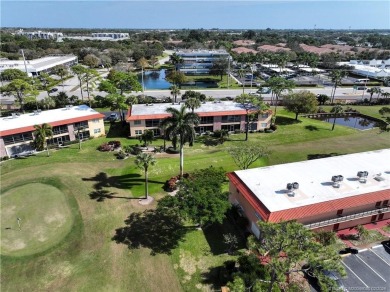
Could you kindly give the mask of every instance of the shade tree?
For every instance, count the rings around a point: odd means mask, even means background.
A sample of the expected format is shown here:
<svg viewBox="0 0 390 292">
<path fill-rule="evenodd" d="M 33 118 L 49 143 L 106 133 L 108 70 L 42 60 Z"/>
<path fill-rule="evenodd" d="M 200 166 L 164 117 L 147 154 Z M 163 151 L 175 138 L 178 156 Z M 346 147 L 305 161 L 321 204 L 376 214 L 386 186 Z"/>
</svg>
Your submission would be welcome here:
<svg viewBox="0 0 390 292">
<path fill-rule="evenodd" d="M 242 108 L 246 111 L 246 125 L 245 134 L 246 132 L 245 141 L 249 140 L 248 139 L 249 128 L 251 116 L 258 116 L 259 113 L 267 110 L 269 108 L 268 107 L 264 102 L 262 97 L 255 96 L 247 94 L 241 94 L 234 99 L 235 102 L 240 104 Z"/>
<path fill-rule="evenodd" d="M 254 143 L 239 143 L 234 145 L 227 148 L 227 151 L 234 161 L 237 166 L 241 169 L 247 169 L 256 161 L 262 158 L 267 158 L 270 154 L 270 152 L 266 146 L 259 145 Z"/>
<path fill-rule="evenodd" d="M 284 107 L 287 111 L 295 113 L 295 120 L 298 120 L 298 115 L 304 113 L 312 113 L 316 111 L 317 110 L 318 102 L 315 94 L 308 91 L 299 91 L 301 92 L 291 93 L 289 94 L 284 96 Z"/>
</svg>

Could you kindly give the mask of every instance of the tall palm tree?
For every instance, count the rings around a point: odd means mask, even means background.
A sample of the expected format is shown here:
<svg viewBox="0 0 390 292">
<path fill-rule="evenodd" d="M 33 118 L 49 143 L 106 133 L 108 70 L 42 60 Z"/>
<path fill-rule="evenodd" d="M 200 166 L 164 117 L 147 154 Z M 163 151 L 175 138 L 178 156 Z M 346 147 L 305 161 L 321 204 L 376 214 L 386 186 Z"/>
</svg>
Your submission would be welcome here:
<svg viewBox="0 0 390 292">
<path fill-rule="evenodd" d="M 331 77 L 331 81 L 335 84 L 334 85 L 331 95 L 331 101 L 332 105 L 334 103 L 335 93 L 337 88 L 341 83 L 342 79 L 347 75 L 345 71 L 339 70 L 334 70 L 328 75 Z"/>
<path fill-rule="evenodd" d="M 84 101 L 84 99 L 82 85 L 83 77 L 85 73 L 86 69 L 85 67 L 79 64 L 71 67 L 71 70 L 74 75 L 76 75 L 79 81 L 80 90 L 81 92 L 81 97 L 83 103 Z"/>
<path fill-rule="evenodd" d="M 167 136 L 174 141 L 175 137 L 178 140 L 180 149 L 180 177 L 184 176 L 183 175 L 184 155 L 183 149 L 184 145 L 187 141 L 191 147 L 195 138 L 195 134 L 194 125 L 198 125 L 199 121 L 199 117 L 197 114 L 190 112 L 186 112 L 186 108 L 183 104 L 180 109 L 178 109 L 171 107 L 166 110 L 167 113 L 171 114 L 171 116 L 166 118 L 162 121 L 161 126 L 166 129 Z"/>
<path fill-rule="evenodd" d="M 173 53 L 170 57 L 170 63 L 174 66 L 175 70 L 176 72 L 177 70 L 179 65 L 182 64 L 183 64 L 184 60 L 180 56 L 175 53 Z"/>
<path fill-rule="evenodd" d="M 144 69 L 149 66 L 149 64 L 147 60 L 143 57 L 142 58 L 138 60 L 137 64 L 140 68 L 141 66 L 141 72 L 142 86 L 142 90 L 144 96 L 145 85 L 144 87 Z"/>
<path fill-rule="evenodd" d="M 242 83 L 243 94 L 244 94 L 245 84 L 244 79 L 246 72 L 244 68 L 245 67 L 240 67 L 242 68 L 238 69 L 237 73 Z"/>
<path fill-rule="evenodd" d="M 277 108 L 279 99 L 283 91 L 288 90 L 286 91 L 291 92 L 295 85 L 294 81 L 285 79 L 286 78 L 278 77 L 272 77 L 266 81 L 265 85 L 271 89 L 273 94 L 275 95 L 275 100 L 274 115 L 274 119 L 276 118 Z"/>
<path fill-rule="evenodd" d="M 41 151 L 45 149 L 46 148 L 48 158 L 50 155 L 49 150 L 47 142 L 47 139 L 53 136 L 53 133 L 52 128 L 49 124 L 45 123 L 41 124 L 43 125 L 34 125 L 35 130 L 33 133 L 35 146 L 37 150 Z"/>
<path fill-rule="evenodd" d="M 169 88 L 170 90 L 170 94 L 174 97 L 174 101 L 176 104 L 177 100 L 177 96 L 180 95 L 181 95 L 180 89 L 177 85 L 173 85 Z"/>
<path fill-rule="evenodd" d="M 330 112 L 334 114 L 334 118 L 332 127 L 332 131 L 334 130 L 335 126 L 335 124 L 337 116 L 338 115 L 342 114 L 344 111 L 342 106 L 341 105 L 337 105 L 333 107 L 332 108 Z"/>
<path fill-rule="evenodd" d="M 145 176 L 145 199 L 148 199 L 148 194 L 149 196 L 148 189 L 148 173 L 149 167 L 154 165 L 156 164 L 156 160 L 154 156 L 148 153 L 141 153 L 136 156 L 135 163 L 138 168 L 142 170 L 144 170 Z"/>
<path fill-rule="evenodd" d="M 197 98 L 190 98 L 185 101 L 185 105 L 187 108 L 192 110 L 192 113 L 194 113 L 194 110 L 200 107 L 201 107 L 201 101 Z"/>
</svg>

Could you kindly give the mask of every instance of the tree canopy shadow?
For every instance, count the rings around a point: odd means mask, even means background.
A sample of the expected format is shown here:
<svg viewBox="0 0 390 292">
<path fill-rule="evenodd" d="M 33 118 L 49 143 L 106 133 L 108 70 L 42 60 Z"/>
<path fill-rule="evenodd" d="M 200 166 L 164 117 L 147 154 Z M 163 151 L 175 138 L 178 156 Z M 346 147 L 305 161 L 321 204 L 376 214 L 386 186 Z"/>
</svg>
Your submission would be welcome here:
<svg viewBox="0 0 390 292">
<path fill-rule="evenodd" d="M 237 239 L 237 245 L 231 252 L 241 249 L 246 247 L 246 240 L 236 227 L 228 220 L 230 219 L 225 218 L 222 224 L 218 223 L 214 223 L 210 225 L 203 229 L 204 234 L 207 242 L 213 255 L 218 255 L 226 253 L 229 251 L 229 247 L 224 241 L 224 234 L 230 234 L 234 235 Z"/>
<path fill-rule="evenodd" d="M 159 253 L 166 254 L 171 254 L 171 251 L 176 248 L 181 241 L 183 241 L 187 230 L 181 223 L 181 221 L 178 216 L 172 213 L 153 210 L 150 209 L 143 212 L 132 213 L 125 221 L 126 226 L 116 229 L 116 233 L 112 239 L 114 242 L 127 245 L 129 249 L 137 249 L 142 247 L 151 249 L 151 255 L 155 255 Z"/>
<path fill-rule="evenodd" d="M 235 261 L 230 260 L 232 261 L 225 261 L 225 263 L 224 264 L 220 266 L 210 267 L 208 271 L 202 273 L 202 283 L 206 284 L 211 286 L 213 290 L 211 291 L 216 291 L 227 284 L 228 282 L 233 280 L 232 274 L 237 271 L 236 270 L 235 265 Z"/>
<path fill-rule="evenodd" d="M 306 127 L 305 125 L 305 129 L 311 131 L 319 131 L 318 127 L 316 126 L 311 125 L 307 125 Z"/>
<path fill-rule="evenodd" d="M 87 178 L 82 178 L 83 181 L 93 181 L 96 183 L 92 186 L 97 190 L 102 190 L 103 188 L 114 187 L 121 189 L 129 189 L 136 185 L 144 184 L 144 178 L 139 174 L 127 174 L 119 176 L 108 176 L 106 172 L 101 172 L 93 177 Z M 148 181 L 151 183 L 163 184 L 163 182 L 150 180 Z"/>
<path fill-rule="evenodd" d="M 289 125 L 301 123 L 303 121 L 297 120 L 294 119 L 294 118 L 283 116 L 277 116 L 276 119 L 275 124 L 278 125 Z"/>
<path fill-rule="evenodd" d="M 318 159 L 322 158 L 326 158 L 335 156 L 344 155 L 341 153 L 326 153 L 322 154 L 308 154 L 307 157 L 308 160 Z"/>
<path fill-rule="evenodd" d="M 140 199 L 138 198 L 131 197 L 115 196 L 116 193 L 108 191 L 109 190 L 98 189 L 100 190 L 91 191 L 93 192 L 89 193 L 90 199 L 95 200 L 98 202 L 102 202 L 106 200 L 107 199 L 119 198 L 122 199 Z"/>
</svg>

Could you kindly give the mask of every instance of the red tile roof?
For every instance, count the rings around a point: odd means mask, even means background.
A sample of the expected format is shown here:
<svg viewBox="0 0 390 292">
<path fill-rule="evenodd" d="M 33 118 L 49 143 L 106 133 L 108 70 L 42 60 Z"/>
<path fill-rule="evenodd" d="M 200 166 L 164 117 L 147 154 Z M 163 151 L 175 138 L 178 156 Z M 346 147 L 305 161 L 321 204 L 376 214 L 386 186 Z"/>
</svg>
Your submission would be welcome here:
<svg viewBox="0 0 390 292">
<path fill-rule="evenodd" d="M 230 182 L 234 184 L 243 196 L 251 205 L 266 221 L 273 222 L 278 222 L 282 220 L 297 220 L 314 216 L 322 213 L 326 213 L 343 209 L 351 208 L 369 204 L 375 204 L 376 202 L 390 199 L 390 190 L 383 190 L 359 195 L 343 198 L 333 200 L 299 207 L 273 212 L 270 212 L 260 200 L 255 195 L 241 180 L 234 172 L 227 174 Z"/>
</svg>

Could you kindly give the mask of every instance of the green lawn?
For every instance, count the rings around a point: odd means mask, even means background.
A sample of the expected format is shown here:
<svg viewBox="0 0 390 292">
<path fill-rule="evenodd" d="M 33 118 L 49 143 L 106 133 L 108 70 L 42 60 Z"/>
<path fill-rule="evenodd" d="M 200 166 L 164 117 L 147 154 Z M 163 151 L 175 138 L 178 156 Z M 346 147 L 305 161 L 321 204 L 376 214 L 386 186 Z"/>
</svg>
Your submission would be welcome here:
<svg viewBox="0 0 390 292">
<path fill-rule="evenodd" d="M 120 137 L 122 130 L 115 125 L 115 129 L 110 129 L 108 137 L 97 138 L 83 142 L 81 151 L 76 143 L 60 150 L 52 149 L 50 158 L 44 152 L 24 159 L 9 160 L 1 163 L 1 186 L 2 212 L 12 212 L 11 203 L 6 203 L 10 192 L 19 192 L 19 188 L 27 185 L 42 184 L 56 187 L 66 198 L 72 214 L 66 218 L 73 223 L 70 233 L 62 232 L 64 238 L 36 254 L 18 257 L 1 254 L 1 282 L 3 291 L 40 291 L 44 290 L 77 291 L 193 291 L 215 282 L 215 268 L 233 257 L 223 252 L 226 247 L 221 242 L 221 235 L 232 230 L 231 226 L 224 224 L 211 232 L 189 229 L 182 240 L 175 245 L 171 255 L 164 253 L 151 254 L 151 248 L 128 249 L 126 245 L 112 241 L 117 229 L 123 228 L 129 215 L 155 207 L 156 203 L 146 207 L 138 204 L 137 197 L 144 196 L 143 172 L 135 168 L 133 156 L 125 160 L 117 160 L 113 152 L 100 152 L 96 150 L 99 145 L 110 140 L 120 140 L 123 145 L 138 144 L 139 140 Z M 390 135 L 377 130 L 361 131 L 338 126 L 333 132 L 329 123 L 303 118 L 295 122 L 292 115 L 280 109 L 278 113 L 278 130 L 273 133 L 251 133 L 248 140 L 256 143 L 268 145 L 273 154 L 267 159 L 256 162 L 253 167 L 356 152 L 388 148 L 390 144 Z M 238 169 L 224 148 L 243 140 L 244 134 L 230 135 L 230 140 L 223 145 L 207 146 L 200 142 L 191 147 L 185 146 L 185 163 L 184 168 L 186 172 L 212 165 L 216 167 L 221 166 L 228 172 Z M 179 155 L 157 154 L 157 165 L 149 170 L 150 194 L 157 199 L 166 195 L 162 188 L 165 181 L 179 172 Z M 41 215 L 30 221 L 35 222 L 48 215 L 48 207 L 38 201 L 23 206 L 29 214 L 29 205 L 36 205 Z M 46 193 L 29 187 L 29 193 L 40 194 Z M 163 140 L 156 140 L 152 145 L 163 145 Z M 2 240 L 7 237 L 3 234 L 11 230 L 2 230 Z"/>
</svg>

